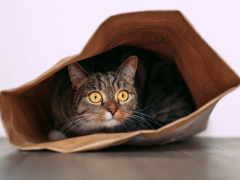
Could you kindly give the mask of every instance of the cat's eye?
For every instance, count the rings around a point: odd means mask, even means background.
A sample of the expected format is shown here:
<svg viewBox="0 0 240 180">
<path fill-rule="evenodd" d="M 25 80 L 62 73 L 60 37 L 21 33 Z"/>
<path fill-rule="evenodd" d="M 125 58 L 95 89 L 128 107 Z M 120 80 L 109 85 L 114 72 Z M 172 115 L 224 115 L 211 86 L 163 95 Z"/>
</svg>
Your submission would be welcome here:
<svg viewBox="0 0 240 180">
<path fill-rule="evenodd" d="M 126 91 L 121 91 L 119 92 L 117 97 L 119 101 L 123 101 L 122 102 L 127 100 L 129 95 L 128 96 L 128 92 Z"/>
<path fill-rule="evenodd" d="M 97 103 L 101 101 L 102 99 L 102 98 L 101 94 L 97 92 L 94 92 L 90 94 L 89 98 L 92 102 Z"/>
</svg>

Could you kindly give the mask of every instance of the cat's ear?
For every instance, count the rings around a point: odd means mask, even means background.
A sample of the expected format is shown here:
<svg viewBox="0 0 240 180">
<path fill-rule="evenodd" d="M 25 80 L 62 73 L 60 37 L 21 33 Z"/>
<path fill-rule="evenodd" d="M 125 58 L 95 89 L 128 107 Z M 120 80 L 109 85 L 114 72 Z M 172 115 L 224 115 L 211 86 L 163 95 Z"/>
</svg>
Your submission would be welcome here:
<svg viewBox="0 0 240 180">
<path fill-rule="evenodd" d="M 137 66 L 138 60 L 137 56 L 133 56 L 129 57 L 127 60 L 126 59 L 123 63 L 117 70 L 116 73 L 121 75 L 122 76 L 123 76 L 133 81 L 134 79 L 135 73 L 137 69 Z"/>
<path fill-rule="evenodd" d="M 79 86 L 88 75 L 88 73 L 84 70 L 82 66 L 77 63 L 71 63 L 73 64 L 69 64 L 68 67 L 69 74 L 72 84 L 72 88 L 75 89 Z"/>
</svg>

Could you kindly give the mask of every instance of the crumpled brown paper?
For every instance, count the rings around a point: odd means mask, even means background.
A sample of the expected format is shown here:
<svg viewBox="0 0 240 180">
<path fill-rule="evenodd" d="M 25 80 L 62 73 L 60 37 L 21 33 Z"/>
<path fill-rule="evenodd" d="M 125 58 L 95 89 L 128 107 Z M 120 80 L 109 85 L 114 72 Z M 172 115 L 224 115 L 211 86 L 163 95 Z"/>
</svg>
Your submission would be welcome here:
<svg viewBox="0 0 240 180">
<path fill-rule="evenodd" d="M 10 142 L 21 150 L 32 150 L 47 149 L 64 153 L 99 149 L 124 143 L 141 145 L 164 144 L 189 137 L 205 129 L 207 124 L 208 118 L 215 105 L 219 99 L 236 88 L 240 83 L 240 79 L 228 66 L 206 43 L 196 32 L 179 11 L 154 11 L 150 12 L 142 12 L 122 14 L 110 17 L 102 23 L 90 39 L 80 54 L 68 57 L 61 60 L 57 64 L 34 80 L 14 89 L 2 91 L 0 95 L 0 110 L 3 124 Z M 97 134 L 67 139 L 50 143 L 47 139 L 48 132 L 51 128 L 49 124 L 50 110 L 49 102 L 51 89 L 52 75 L 59 70 L 68 64 L 94 56 L 114 48 L 121 45 L 133 46 L 153 51 L 165 61 L 174 61 L 185 80 L 191 92 L 197 108 L 195 112 L 157 130 L 144 130 L 126 133 L 101 134 Z"/>
</svg>

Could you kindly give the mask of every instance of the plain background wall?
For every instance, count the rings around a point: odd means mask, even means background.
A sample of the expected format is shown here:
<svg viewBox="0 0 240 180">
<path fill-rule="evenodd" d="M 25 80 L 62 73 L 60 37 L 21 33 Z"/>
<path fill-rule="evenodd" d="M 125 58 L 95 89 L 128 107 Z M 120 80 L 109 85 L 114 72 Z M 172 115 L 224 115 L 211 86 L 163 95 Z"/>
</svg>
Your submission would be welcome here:
<svg viewBox="0 0 240 180">
<path fill-rule="evenodd" d="M 16 1 L 2 0 L 0 2 L 0 90 L 17 87 L 35 78 L 51 67 L 58 61 L 64 57 L 79 53 L 98 26 L 107 18 L 112 15 L 126 12 L 150 10 L 180 10 L 189 20 L 198 32 L 205 40 L 230 66 L 240 76 L 240 69 L 240 5 L 240 1 L 204 0 L 199 1 L 189 0 L 182 1 L 178 0 L 173 1 L 169 0 L 140 0 L 136 1 L 130 0 L 113 1 L 109 0 L 102 1 L 60 0 L 47 0 L 49 1 L 26 0 Z M 215 137 L 235 137 L 240 136 L 240 88 L 221 99 L 211 115 L 207 130 L 200 134 L 200 136 Z M 0 136 L 6 136 L 1 123 L 0 124 Z"/>
</svg>

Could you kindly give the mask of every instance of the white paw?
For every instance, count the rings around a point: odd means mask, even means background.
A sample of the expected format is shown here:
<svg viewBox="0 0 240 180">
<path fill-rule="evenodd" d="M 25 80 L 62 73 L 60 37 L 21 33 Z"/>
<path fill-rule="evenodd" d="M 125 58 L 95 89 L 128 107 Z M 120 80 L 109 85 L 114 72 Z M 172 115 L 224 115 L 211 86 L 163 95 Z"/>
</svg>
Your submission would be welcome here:
<svg viewBox="0 0 240 180">
<path fill-rule="evenodd" d="M 66 139 L 67 138 L 66 135 L 61 132 L 57 130 L 51 130 L 48 135 L 48 140 L 52 141 L 56 141 Z"/>
</svg>

